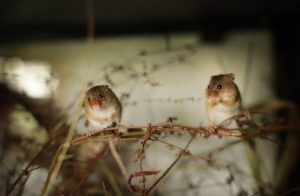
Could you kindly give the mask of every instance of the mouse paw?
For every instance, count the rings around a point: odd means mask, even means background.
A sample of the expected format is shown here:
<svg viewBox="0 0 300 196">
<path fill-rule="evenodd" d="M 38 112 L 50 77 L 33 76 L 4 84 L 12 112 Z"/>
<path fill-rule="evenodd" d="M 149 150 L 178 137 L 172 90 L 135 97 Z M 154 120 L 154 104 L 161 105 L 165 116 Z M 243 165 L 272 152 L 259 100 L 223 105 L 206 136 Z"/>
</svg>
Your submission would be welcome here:
<svg viewBox="0 0 300 196">
<path fill-rule="evenodd" d="M 126 126 L 124 125 L 118 125 L 118 129 L 119 133 L 126 133 L 128 130 Z"/>
<path fill-rule="evenodd" d="M 90 136 L 94 135 L 95 131 L 91 130 L 93 131 L 89 131 L 86 135 L 88 136 L 86 137 L 92 137 Z"/>
<path fill-rule="evenodd" d="M 209 124 L 207 128 L 207 135 L 204 137 L 209 137 L 209 136 L 214 134 L 218 134 L 218 129 L 217 125 L 213 124 L 214 123 L 209 123 Z"/>
<path fill-rule="evenodd" d="M 244 110 L 246 111 L 242 111 L 240 114 L 238 119 L 236 120 L 242 122 L 247 122 L 251 120 L 252 119 L 251 114 L 248 110 Z"/>
</svg>

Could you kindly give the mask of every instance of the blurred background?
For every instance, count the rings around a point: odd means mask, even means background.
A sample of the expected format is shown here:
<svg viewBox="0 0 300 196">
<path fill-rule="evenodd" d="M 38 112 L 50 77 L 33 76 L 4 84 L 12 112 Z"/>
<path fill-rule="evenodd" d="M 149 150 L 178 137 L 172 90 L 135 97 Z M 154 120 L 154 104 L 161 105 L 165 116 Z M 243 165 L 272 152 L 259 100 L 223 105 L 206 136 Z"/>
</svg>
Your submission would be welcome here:
<svg viewBox="0 0 300 196">
<path fill-rule="evenodd" d="M 91 85 L 108 84 L 120 99 L 123 105 L 122 125 L 142 125 L 165 122 L 168 117 L 178 117 L 177 122 L 189 126 L 206 126 L 205 99 L 204 93 L 211 75 L 223 73 L 234 73 L 236 82 L 241 90 L 244 108 L 265 112 L 268 116 L 258 119 L 259 123 L 279 118 L 287 122 L 297 119 L 297 110 L 300 99 L 298 80 L 300 72 L 299 64 L 300 48 L 300 1 L 249 0 L 245 1 L 229 0 L 224 1 L 192 0 L 181 1 L 177 0 L 153 1 L 135 0 L 87 1 L 24 1 L 12 0 L 1 3 L 0 10 L 0 112 L 1 145 L 0 156 L 0 186 L 1 194 L 24 195 L 39 195 L 47 176 L 49 166 L 56 149 L 62 141 L 76 114 L 76 102 L 86 90 L 85 84 Z M 206 161 L 183 158 L 156 187 L 152 195 L 299 195 L 299 172 L 297 167 L 299 150 L 299 135 L 283 133 L 271 136 L 283 145 L 257 138 L 258 159 L 251 159 L 251 153 L 245 144 L 236 138 L 223 138 L 211 137 L 205 140 L 198 135 L 189 148 L 190 152 L 196 155 L 210 155 L 219 160 L 220 165 L 210 164 Z M 74 193 L 66 187 L 79 183 L 73 177 L 73 172 L 59 174 L 51 194 L 108 195 L 133 195 L 110 155 L 106 154 L 99 158 L 93 168 L 96 174 L 90 176 L 85 185 Z M 147 157 L 144 163 L 144 169 L 164 171 L 176 158 L 177 153 L 158 142 L 153 142 L 147 150 Z M 139 141 L 131 142 L 123 141 L 119 149 L 129 174 L 139 170 L 135 152 L 141 145 Z M 77 158 L 87 149 L 79 150 L 75 148 L 69 152 L 63 167 L 66 171 L 77 166 Z M 189 139 L 189 134 L 180 136 L 161 136 L 167 141 L 183 148 Z M 59 132 L 63 132 L 37 160 L 32 161 L 41 148 L 47 144 L 47 140 Z M 84 117 L 81 109 L 81 117 L 76 126 L 77 134 L 86 129 L 83 125 Z M 28 164 L 32 164 L 29 171 L 13 186 L 21 172 Z M 155 181 L 156 177 L 148 178 L 147 185 Z M 107 194 L 103 190 L 102 182 L 106 185 Z M 223 146 L 222 152 L 214 153 Z"/>
</svg>

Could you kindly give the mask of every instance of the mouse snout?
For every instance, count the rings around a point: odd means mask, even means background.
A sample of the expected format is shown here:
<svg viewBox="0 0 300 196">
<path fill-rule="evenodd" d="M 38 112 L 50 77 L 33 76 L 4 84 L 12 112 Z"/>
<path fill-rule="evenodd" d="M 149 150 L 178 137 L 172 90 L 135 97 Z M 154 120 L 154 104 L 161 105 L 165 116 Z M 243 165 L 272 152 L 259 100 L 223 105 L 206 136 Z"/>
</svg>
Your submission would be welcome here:
<svg viewBox="0 0 300 196">
<path fill-rule="evenodd" d="M 208 91 L 207 98 L 208 102 L 211 103 L 216 103 L 219 99 L 219 93 L 217 91 L 211 90 L 212 91 Z"/>
<path fill-rule="evenodd" d="M 213 90 L 209 90 L 208 93 L 208 98 L 214 98 L 218 97 L 219 93 L 217 91 Z"/>
<path fill-rule="evenodd" d="M 88 100 L 90 105 L 92 109 L 98 109 L 102 106 L 102 102 L 100 101 L 96 98 L 91 98 Z"/>
</svg>

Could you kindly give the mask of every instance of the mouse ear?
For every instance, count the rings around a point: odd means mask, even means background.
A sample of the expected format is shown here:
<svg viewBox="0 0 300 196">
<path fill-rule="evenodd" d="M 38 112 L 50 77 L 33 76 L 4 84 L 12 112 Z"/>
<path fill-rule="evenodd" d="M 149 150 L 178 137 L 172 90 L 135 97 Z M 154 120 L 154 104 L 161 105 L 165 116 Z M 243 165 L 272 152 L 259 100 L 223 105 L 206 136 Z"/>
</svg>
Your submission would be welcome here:
<svg viewBox="0 0 300 196">
<path fill-rule="evenodd" d="M 228 75 L 231 80 L 234 81 L 235 77 L 235 75 L 233 73 L 229 73 Z"/>
<path fill-rule="evenodd" d="M 212 75 L 210 78 L 210 81 L 214 80 L 213 79 L 214 77 L 215 79 L 216 75 Z"/>
<path fill-rule="evenodd" d="M 105 84 L 101 85 L 99 85 L 103 88 L 109 88 L 109 86 Z"/>
</svg>

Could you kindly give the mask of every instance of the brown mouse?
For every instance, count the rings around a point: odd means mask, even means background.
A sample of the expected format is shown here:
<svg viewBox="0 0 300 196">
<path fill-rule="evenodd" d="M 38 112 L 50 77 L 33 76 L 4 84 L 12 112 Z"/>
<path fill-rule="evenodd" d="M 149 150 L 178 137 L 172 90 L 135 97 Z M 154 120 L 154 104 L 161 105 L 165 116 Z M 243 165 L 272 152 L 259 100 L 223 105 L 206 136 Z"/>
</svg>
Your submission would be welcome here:
<svg viewBox="0 0 300 196">
<path fill-rule="evenodd" d="M 98 85 L 100 86 L 95 86 L 91 88 L 87 91 L 85 96 L 83 106 L 84 104 L 85 114 L 87 119 L 89 123 L 93 124 L 95 126 L 102 128 L 104 128 L 116 125 L 120 123 L 122 110 L 122 106 L 118 98 L 112 90 L 106 85 Z"/>
<path fill-rule="evenodd" d="M 216 133 L 217 127 L 232 128 L 236 128 L 238 127 L 236 123 L 233 118 L 241 113 L 241 107 L 242 103 L 240 93 L 238 87 L 234 81 L 235 77 L 231 72 L 230 74 L 223 74 L 211 76 L 209 84 L 206 90 L 206 108 L 209 124 L 208 129 L 210 133 Z"/>
</svg>

